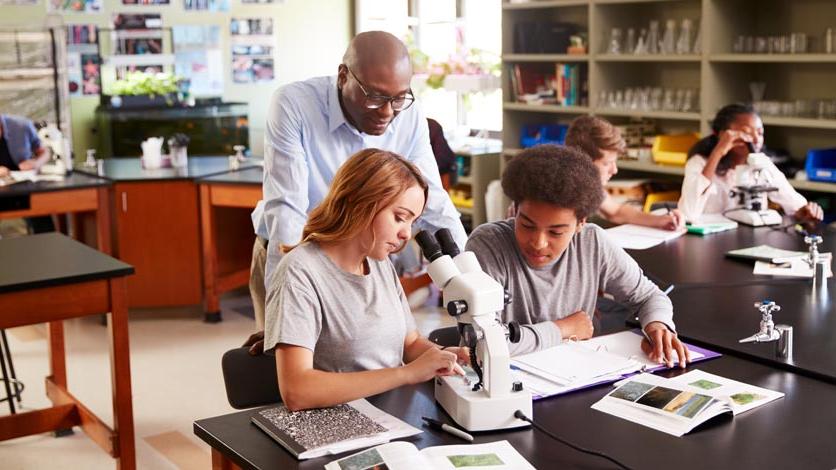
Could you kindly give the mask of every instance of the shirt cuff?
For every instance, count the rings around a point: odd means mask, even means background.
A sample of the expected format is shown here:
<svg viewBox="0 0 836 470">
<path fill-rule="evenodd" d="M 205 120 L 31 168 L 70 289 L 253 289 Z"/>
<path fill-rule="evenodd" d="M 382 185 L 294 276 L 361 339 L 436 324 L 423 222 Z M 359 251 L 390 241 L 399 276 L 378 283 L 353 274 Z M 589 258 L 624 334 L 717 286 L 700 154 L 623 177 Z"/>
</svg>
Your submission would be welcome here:
<svg viewBox="0 0 836 470">
<path fill-rule="evenodd" d="M 529 325 L 525 325 L 525 327 L 529 328 L 534 332 L 537 339 L 537 345 L 536 350 L 540 350 L 555 346 L 561 343 L 563 338 L 560 328 L 552 321 L 545 321 L 538 323 Z"/>
</svg>

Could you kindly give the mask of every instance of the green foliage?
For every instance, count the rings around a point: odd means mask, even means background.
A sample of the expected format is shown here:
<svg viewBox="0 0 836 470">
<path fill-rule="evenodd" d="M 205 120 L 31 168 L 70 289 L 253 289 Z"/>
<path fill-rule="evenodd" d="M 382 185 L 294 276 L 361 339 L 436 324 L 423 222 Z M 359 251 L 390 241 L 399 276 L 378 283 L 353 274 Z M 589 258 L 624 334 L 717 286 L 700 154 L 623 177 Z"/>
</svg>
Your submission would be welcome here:
<svg viewBox="0 0 836 470">
<path fill-rule="evenodd" d="M 113 82 L 106 94 L 117 96 L 132 95 L 149 95 L 152 97 L 159 95 L 164 96 L 168 94 L 178 92 L 178 82 L 181 78 L 169 73 L 163 73 L 149 74 L 141 72 L 132 72 L 127 74 L 124 79 Z"/>
</svg>

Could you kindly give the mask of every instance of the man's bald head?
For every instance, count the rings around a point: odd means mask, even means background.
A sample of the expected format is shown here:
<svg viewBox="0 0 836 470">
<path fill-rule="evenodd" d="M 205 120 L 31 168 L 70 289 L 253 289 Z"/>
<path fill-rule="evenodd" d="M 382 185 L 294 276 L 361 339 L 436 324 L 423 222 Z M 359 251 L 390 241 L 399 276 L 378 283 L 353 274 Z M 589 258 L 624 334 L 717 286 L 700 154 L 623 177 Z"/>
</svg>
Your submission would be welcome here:
<svg viewBox="0 0 836 470">
<path fill-rule="evenodd" d="M 340 94 L 340 102 L 343 112 L 350 124 L 362 132 L 372 135 L 381 135 L 401 110 L 392 107 L 391 102 L 399 96 L 402 104 L 405 98 L 413 99 L 410 84 L 412 77 L 412 67 L 407 48 L 398 38 L 389 33 L 381 31 L 371 31 L 359 34 L 352 39 L 343 57 L 343 62 L 338 68 L 337 84 Z M 368 107 L 368 97 L 389 99 L 388 103 L 379 107 Z"/>
<path fill-rule="evenodd" d="M 380 31 L 371 31 L 358 34 L 351 41 L 343 57 L 343 64 L 350 69 L 358 71 L 372 69 L 387 68 L 399 73 L 407 72 L 411 75 L 411 64 L 407 48 L 398 38 L 388 32 Z"/>
</svg>

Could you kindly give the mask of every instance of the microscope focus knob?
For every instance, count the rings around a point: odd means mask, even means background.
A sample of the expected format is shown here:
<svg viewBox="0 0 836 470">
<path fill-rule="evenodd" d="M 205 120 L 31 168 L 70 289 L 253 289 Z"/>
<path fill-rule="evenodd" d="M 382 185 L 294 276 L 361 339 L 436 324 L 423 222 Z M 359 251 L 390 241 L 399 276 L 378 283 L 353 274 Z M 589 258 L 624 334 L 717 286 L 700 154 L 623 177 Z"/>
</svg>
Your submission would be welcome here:
<svg viewBox="0 0 836 470">
<path fill-rule="evenodd" d="M 518 343 L 521 339 L 521 327 L 517 321 L 510 321 L 508 327 L 509 341 L 514 344 Z"/>
<path fill-rule="evenodd" d="M 512 385 L 512 391 L 515 392 L 519 392 L 523 390 L 523 383 L 520 381 L 514 381 Z"/>
<path fill-rule="evenodd" d="M 448 314 L 455 317 L 467 312 L 468 308 L 467 302 L 463 300 L 456 300 L 448 302 L 447 306 L 447 310 Z"/>
</svg>

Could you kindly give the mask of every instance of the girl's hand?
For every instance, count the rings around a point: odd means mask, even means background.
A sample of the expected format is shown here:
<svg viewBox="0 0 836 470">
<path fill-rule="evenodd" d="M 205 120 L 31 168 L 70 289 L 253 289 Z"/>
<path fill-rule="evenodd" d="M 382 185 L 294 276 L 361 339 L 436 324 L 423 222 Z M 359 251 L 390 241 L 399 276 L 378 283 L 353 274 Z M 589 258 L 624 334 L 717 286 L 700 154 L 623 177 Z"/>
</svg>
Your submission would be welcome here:
<svg viewBox="0 0 836 470">
<path fill-rule="evenodd" d="M 434 347 L 430 347 L 417 358 L 403 367 L 407 373 L 407 382 L 411 384 L 417 384 L 431 379 L 438 375 L 450 375 L 463 372 L 457 364 L 457 355 L 452 352 Z"/>
<path fill-rule="evenodd" d="M 745 147 L 747 143 L 752 143 L 754 140 L 750 133 L 741 131 L 729 129 L 720 132 L 718 146 L 721 150 L 720 154 L 724 155 L 736 147 Z"/>
<path fill-rule="evenodd" d="M 448 347 L 443 350 L 456 354 L 458 364 L 465 365 L 470 365 L 470 358 L 469 351 L 470 351 L 468 347 Z"/>
</svg>

